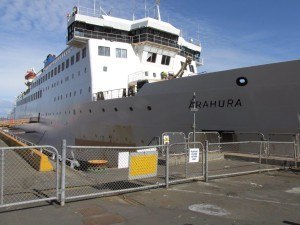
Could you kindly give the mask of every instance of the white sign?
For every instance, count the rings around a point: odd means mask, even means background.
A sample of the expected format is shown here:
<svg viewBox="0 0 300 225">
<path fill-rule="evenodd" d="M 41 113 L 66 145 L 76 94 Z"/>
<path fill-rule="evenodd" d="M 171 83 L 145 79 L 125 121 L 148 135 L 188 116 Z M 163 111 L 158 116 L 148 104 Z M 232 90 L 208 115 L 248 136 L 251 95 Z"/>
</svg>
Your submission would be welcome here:
<svg viewBox="0 0 300 225">
<path fill-rule="evenodd" d="M 189 163 L 192 163 L 199 162 L 199 148 L 193 148 L 189 149 Z"/>
</svg>

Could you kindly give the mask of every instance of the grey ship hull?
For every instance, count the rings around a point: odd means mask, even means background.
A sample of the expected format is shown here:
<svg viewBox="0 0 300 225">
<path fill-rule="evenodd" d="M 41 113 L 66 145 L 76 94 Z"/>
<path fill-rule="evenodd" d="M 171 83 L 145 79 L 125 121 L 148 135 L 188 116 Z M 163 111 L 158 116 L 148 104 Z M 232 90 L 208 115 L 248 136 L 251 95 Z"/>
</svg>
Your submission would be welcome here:
<svg viewBox="0 0 300 225">
<path fill-rule="evenodd" d="M 147 145 L 153 137 L 159 136 L 166 131 L 179 131 L 187 133 L 192 131 L 193 115 L 189 107 L 195 91 L 197 103 L 196 124 L 197 130 L 248 132 L 277 133 L 299 133 L 300 95 L 300 60 L 286 62 L 231 70 L 147 84 L 133 97 L 128 97 L 117 99 L 96 101 L 84 104 L 75 105 L 70 109 L 61 109 L 71 112 L 68 116 L 61 120 L 51 121 L 47 118 L 41 118 L 40 123 L 24 125 L 23 129 L 35 131 L 39 137 L 35 137 L 35 143 L 38 139 L 39 144 L 50 144 L 59 146 L 62 139 L 67 139 L 69 145 Z M 248 81 L 246 86 L 238 86 L 236 80 L 240 77 L 246 77 Z"/>
</svg>

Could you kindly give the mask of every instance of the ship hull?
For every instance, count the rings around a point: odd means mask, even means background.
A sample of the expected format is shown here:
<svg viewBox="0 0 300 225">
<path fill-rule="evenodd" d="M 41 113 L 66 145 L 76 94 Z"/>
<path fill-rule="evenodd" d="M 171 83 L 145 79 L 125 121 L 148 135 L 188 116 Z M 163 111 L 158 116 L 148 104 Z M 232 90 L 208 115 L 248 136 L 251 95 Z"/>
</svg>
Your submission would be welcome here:
<svg viewBox="0 0 300 225">
<path fill-rule="evenodd" d="M 194 92 L 196 97 L 196 131 L 221 131 L 275 133 L 299 133 L 299 123 L 300 106 L 299 102 L 300 92 L 300 60 L 294 61 L 244 68 L 176 79 L 154 83 L 146 84 L 135 96 L 116 99 L 95 101 L 82 104 L 76 104 L 60 109 L 66 115 L 50 118 L 40 118 L 40 123 L 23 125 L 22 129 L 35 132 L 36 136 L 34 140 L 40 144 L 50 144 L 59 147 L 62 139 L 67 139 L 69 145 L 147 145 L 154 138 L 167 131 L 175 131 L 187 133 L 192 132 L 193 116 L 191 100 Z M 246 79 L 247 85 L 240 86 L 237 82 L 240 78 Z"/>
</svg>

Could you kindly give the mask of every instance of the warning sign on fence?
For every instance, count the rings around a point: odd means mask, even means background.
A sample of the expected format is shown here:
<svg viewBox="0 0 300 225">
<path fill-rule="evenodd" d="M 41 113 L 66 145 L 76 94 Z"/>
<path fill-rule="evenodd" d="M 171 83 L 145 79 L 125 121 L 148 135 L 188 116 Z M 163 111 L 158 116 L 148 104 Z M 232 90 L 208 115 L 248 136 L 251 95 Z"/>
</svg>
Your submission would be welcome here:
<svg viewBox="0 0 300 225">
<path fill-rule="evenodd" d="M 192 163 L 199 162 L 199 148 L 193 148 L 189 149 L 189 163 Z"/>
</svg>

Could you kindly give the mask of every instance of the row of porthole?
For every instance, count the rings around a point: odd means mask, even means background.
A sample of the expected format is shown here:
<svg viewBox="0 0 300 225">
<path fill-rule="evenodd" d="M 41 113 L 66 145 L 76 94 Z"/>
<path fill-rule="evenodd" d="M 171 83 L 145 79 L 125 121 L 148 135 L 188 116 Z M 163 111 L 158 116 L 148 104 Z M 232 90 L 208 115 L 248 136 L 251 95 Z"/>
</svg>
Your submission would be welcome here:
<svg viewBox="0 0 300 225">
<path fill-rule="evenodd" d="M 152 107 L 151 106 L 147 106 L 147 110 L 150 111 L 152 110 Z M 130 111 L 133 111 L 133 107 L 129 107 Z M 117 112 L 118 110 L 119 109 L 115 107 L 114 110 L 115 111 Z M 46 116 L 51 116 L 51 115 L 51 113 L 47 114 L 46 112 Z M 102 108 L 102 112 L 105 112 L 105 110 L 106 109 Z M 92 111 L 93 110 L 89 109 L 89 113 L 92 113 Z M 74 109 L 73 112 L 74 116 L 76 113 L 76 112 Z M 61 111 L 60 113 L 56 113 L 56 115 L 61 115 Z M 67 111 L 65 111 L 65 114 L 67 114 Z M 69 114 L 71 114 L 71 111 L 69 111 Z M 81 113 L 82 113 L 81 109 L 80 112 Z M 52 114 L 53 115 L 55 115 L 55 113 Z"/>
<path fill-rule="evenodd" d="M 147 106 L 147 110 L 150 111 L 152 110 L 152 107 L 151 106 Z M 117 112 L 118 110 L 117 106 L 116 108 L 115 106 L 114 111 Z M 129 107 L 129 110 L 132 111 L 133 111 L 133 107 Z M 105 108 L 102 108 L 102 112 L 105 112 Z M 89 112 L 92 113 L 92 111 L 93 110 L 89 109 Z"/>
</svg>

